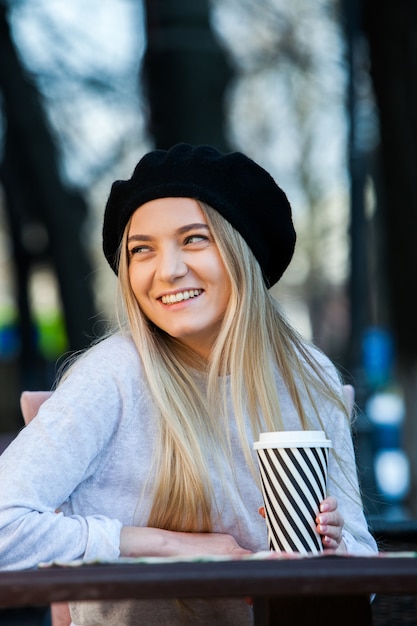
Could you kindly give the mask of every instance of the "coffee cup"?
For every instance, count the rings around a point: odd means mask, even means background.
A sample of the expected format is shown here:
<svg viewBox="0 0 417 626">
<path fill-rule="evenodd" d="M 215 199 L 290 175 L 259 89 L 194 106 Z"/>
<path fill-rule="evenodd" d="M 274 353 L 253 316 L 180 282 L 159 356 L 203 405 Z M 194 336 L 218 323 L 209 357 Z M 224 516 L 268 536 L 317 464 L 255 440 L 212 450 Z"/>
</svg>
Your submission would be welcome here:
<svg viewBox="0 0 417 626">
<path fill-rule="evenodd" d="M 259 441 L 254 443 L 259 465 L 269 544 L 270 549 L 282 552 L 321 553 L 323 549 L 321 538 L 317 531 L 315 519 L 319 511 L 320 504 L 326 497 L 329 452 L 332 444 L 323 431 L 286 431 L 282 432 L 265 432 L 260 434 Z"/>
</svg>

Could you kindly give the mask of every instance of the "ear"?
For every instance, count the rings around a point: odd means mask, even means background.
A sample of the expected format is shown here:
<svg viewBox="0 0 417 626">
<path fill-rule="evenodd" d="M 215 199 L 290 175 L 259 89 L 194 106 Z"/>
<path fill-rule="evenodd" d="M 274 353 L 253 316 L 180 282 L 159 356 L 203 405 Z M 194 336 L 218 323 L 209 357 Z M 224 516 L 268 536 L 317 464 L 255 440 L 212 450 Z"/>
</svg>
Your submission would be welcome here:
<svg viewBox="0 0 417 626">
<path fill-rule="evenodd" d="M 37 414 L 41 405 L 52 395 L 52 391 L 25 391 L 21 394 L 20 401 L 20 405 L 23 417 L 25 424 L 28 424 Z"/>
</svg>

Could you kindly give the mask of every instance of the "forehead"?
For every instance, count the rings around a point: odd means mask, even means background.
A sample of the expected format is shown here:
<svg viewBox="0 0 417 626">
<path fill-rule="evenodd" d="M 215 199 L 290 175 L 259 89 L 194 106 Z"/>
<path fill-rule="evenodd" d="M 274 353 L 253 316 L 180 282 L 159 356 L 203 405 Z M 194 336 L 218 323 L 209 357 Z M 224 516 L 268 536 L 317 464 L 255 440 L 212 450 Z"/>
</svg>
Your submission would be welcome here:
<svg viewBox="0 0 417 626">
<path fill-rule="evenodd" d="M 207 222 L 203 212 L 199 204 L 195 199 L 189 198 L 158 198 L 142 205 L 133 213 L 130 225 L 130 232 L 138 229 L 143 232 L 147 230 L 158 231 L 162 231 L 166 229 L 177 228 L 188 224 L 199 223 L 206 224 Z"/>
</svg>

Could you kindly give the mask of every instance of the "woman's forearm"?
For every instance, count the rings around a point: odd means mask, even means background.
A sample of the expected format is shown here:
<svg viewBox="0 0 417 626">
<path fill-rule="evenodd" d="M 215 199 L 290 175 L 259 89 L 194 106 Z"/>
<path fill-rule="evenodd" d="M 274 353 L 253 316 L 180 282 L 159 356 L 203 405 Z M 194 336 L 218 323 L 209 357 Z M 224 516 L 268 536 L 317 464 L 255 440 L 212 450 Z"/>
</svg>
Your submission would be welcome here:
<svg viewBox="0 0 417 626">
<path fill-rule="evenodd" d="M 171 556 L 221 555 L 239 555 L 250 554 L 251 551 L 241 547 L 231 535 L 217 533 L 199 533 L 177 532 L 155 528 L 126 526 L 121 529 L 120 542 L 120 555 L 125 557 L 156 556 L 166 557 Z"/>
</svg>

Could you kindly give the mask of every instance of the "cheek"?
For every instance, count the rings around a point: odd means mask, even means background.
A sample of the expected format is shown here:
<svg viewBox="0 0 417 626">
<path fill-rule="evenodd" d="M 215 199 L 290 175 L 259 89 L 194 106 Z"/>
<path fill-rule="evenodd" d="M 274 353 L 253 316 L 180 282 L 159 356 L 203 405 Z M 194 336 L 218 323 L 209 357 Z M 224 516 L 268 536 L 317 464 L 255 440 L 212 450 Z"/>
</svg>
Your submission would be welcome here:
<svg viewBox="0 0 417 626">
<path fill-rule="evenodd" d="M 221 287 L 221 291 L 226 294 L 230 294 L 231 290 L 231 285 L 229 276 L 221 260 L 222 259 L 218 259 L 216 266 L 217 279 L 218 283 Z"/>
<path fill-rule="evenodd" d="M 129 278 L 130 284 L 132 291 L 135 296 L 135 298 L 139 301 L 143 295 L 143 291 L 144 287 L 143 282 L 143 277 L 139 275 L 135 268 L 129 268 Z"/>
<path fill-rule="evenodd" d="M 220 294 L 220 298 L 222 305 L 222 313 L 225 314 L 227 308 L 230 300 L 231 294 L 231 290 L 227 282 L 225 285 Z"/>
<path fill-rule="evenodd" d="M 229 283 L 229 278 L 226 270 L 222 260 L 218 251 L 216 250 L 212 255 L 209 260 L 206 260 L 207 265 L 206 266 L 207 271 L 211 274 L 213 280 L 219 284 L 223 286 Z"/>
<path fill-rule="evenodd" d="M 219 287 L 218 294 L 219 303 L 225 311 L 228 305 L 231 295 L 232 290 L 231 289 L 231 285 L 230 280 L 226 272 L 224 270 L 218 273 L 218 283 Z"/>
</svg>

